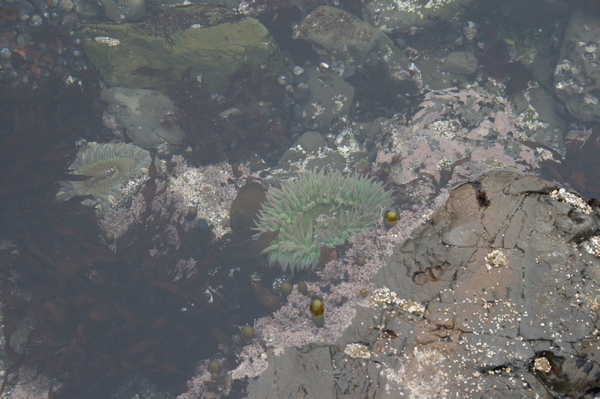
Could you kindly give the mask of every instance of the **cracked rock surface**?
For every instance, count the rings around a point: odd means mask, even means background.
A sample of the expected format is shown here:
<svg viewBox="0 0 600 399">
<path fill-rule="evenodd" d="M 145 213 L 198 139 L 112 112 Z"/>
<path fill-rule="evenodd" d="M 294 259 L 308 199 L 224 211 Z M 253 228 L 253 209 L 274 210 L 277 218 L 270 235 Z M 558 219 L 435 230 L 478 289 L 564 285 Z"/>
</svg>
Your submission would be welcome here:
<svg viewBox="0 0 600 399">
<path fill-rule="evenodd" d="M 249 381 L 249 398 L 288 397 L 318 398 L 322 397 L 355 398 L 405 397 L 410 398 L 436 397 L 541 398 L 593 396 L 600 388 L 600 342 L 598 338 L 598 305 L 600 301 L 600 261 L 598 257 L 599 213 L 577 195 L 536 177 L 507 172 L 493 172 L 453 190 L 444 206 L 436 211 L 428 225 L 414 238 L 397 247 L 373 279 L 381 289 L 371 307 L 358 307 L 353 323 L 335 345 L 314 345 L 299 349 L 289 348 L 277 356 L 269 353 L 269 367 L 257 380 Z"/>
</svg>

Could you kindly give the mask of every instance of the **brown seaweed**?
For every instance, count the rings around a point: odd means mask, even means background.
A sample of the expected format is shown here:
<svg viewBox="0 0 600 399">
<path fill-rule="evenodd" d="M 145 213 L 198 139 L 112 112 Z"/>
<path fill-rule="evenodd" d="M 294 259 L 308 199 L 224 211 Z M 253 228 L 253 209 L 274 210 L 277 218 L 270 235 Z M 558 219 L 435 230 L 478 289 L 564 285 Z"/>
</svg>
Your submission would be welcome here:
<svg viewBox="0 0 600 399">
<path fill-rule="evenodd" d="M 54 203 L 59 181 L 65 174 L 77 151 L 72 127 L 88 123 L 97 118 L 96 103 L 89 98 L 99 93 L 95 74 L 89 82 L 70 90 L 61 89 L 61 80 L 50 81 L 35 90 L 24 88 L 2 90 L 0 96 L 3 122 L 0 126 L 0 240 L 12 240 L 18 251 L 0 250 L 0 279 L 2 283 L 4 350 L 11 362 L 0 391 L 4 392 L 12 382 L 12 376 L 23 366 L 31 366 L 53 379 L 60 380 L 62 388 L 48 393 L 52 398 L 106 398 L 111 391 L 136 373 L 148 373 L 160 387 L 179 393 L 187 388 L 185 383 L 193 372 L 198 358 L 211 356 L 215 344 L 209 333 L 209 328 L 221 322 L 221 301 L 218 295 L 207 296 L 208 280 L 206 270 L 214 265 L 215 257 L 209 234 L 197 234 L 189 249 L 186 244 L 193 229 L 186 233 L 178 222 L 158 217 L 163 213 L 172 214 L 174 206 L 166 202 L 158 212 L 148 205 L 133 229 L 120 238 L 115 253 L 105 246 L 99 231 L 94 208 L 80 203 L 87 197 L 76 197 L 64 202 Z M 191 253 L 196 260 L 196 274 L 173 282 L 173 265 Z M 25 318 L 32 324 L 23 353 L 12 347 L 10 339 Z M 156 183 L 156 167 L 152 164 L 147 182 L 142 191 L 147 205 L 164 192 Z M 174 228 L 182 243 L 178 246 L 165 240 L 169 228 Z M 150 257 L 150 250 L 159 247 L 161 253 Z"/>
</svg>

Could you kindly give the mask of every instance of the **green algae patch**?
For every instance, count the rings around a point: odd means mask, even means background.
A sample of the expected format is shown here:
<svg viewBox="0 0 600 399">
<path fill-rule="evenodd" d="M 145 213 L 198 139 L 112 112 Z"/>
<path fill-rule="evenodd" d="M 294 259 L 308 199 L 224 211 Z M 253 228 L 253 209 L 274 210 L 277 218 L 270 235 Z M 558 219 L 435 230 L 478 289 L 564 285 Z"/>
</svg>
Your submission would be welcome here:
<svg viewBox="0 0 600 399">
<path fill-rule="evenodd" d="M 245 65 L 250 65 L 253 69 L 264 64 L 269 72 L 275 73 L 284 67 L 281 53 L 276 43 L 268 31 L 258 20 L 240 15 L 221 7 L 209 6 L 191 6 L 187 7 L 171 7 L 148 16 L 143 22 L 122 24 L 106 23 L 86 23 L 79 26 L 78 31 L 83 40 L 83 46 L 91 60 L 101 72 L 108 85 L 136 88 L 164 89 L 168 79 L 177 79 L 190 66 L 192 76 L 198 76 L 208 92 L 220 92 L 229 86 L 229 77 Z"/>
</svg>

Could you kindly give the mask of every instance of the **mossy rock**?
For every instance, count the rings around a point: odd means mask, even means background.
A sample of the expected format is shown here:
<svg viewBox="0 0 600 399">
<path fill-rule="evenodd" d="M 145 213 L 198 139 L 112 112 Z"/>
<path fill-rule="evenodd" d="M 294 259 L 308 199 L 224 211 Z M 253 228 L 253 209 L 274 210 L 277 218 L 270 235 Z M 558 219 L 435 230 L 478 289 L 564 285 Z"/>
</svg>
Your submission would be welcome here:
<svg viewBox="0 0 600 399">
<path fill-rule="evenodd" d="M 253 68 L 264 65 L 274 73 L 283 68 L 283 59 L 277 44 L 267 30 L 258 20 L 240 15 L 222 7 L 212 6 L 191 6 L 187 7 L 172 7 L 149 14 L 143 22 L 122 24 L 106 23 L 86 23 L 79 25 L 78 31 L 83 40 L 83 47 L 110 86 L 122 86 L 132 88 L 143 88 L 164 89 L 167 78 L 177 79 L 189 67 L 193 67 L 192 74 L 201 76 L 204 87 L 211 92 L 222 92 L 229 84 L 229 77 L 247 63 Z"/>
</svg>

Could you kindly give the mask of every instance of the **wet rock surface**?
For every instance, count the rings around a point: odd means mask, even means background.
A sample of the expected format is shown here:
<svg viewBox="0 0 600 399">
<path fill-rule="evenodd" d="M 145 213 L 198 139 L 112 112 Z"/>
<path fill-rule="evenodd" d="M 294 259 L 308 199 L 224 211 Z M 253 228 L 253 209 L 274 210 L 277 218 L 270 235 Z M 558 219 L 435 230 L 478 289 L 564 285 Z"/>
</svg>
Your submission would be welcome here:
<svg viewBox="0 0 600 399">
<path fill-rule="evenodd" d="M 342 61 L 354 66 L 362 65 L 370 59 L 375 59 L 395 71 L 408 67 L 410 63 L 406 57 L 383 32 L 349 13 L 337 8 L 326 6 L 320 6 L 303 19 L 294 33 L 294 37 L 298 39 L 304 39 L 312 43 L 319 53 L 325 54 L 335 60 Z"/>
<path fill-rule="evenodd" d="M 152 90 L 114 87 L 103 90 L 101 95 L 103 100 L 110 104 L 106 109 L 104 119 L 106 124 L 114 128 L 118 135 L 122 128 L 135 145 L 145 148 L 157 147 L 163 150 L 170 145 L 176 146 L 181 145 L 185 138 L 185 133 L 178 124 L 175 114 L 175 106 L 170 98 L 166 94 Z"/>
<path fill-rule="evenodd" d="M 577 195 L 536 177 L 507 172 L 492 172 L 453 190 L 444 206 L 437 210 L 428 224 L 416 237 L 395 248 L 373 280 L 382 289 L 371 295 L 371 307 L 358 307 L 353 323 L 333 346 L 318 345 L 268 354 L 269 368 L 248 386 L 249 397 L 323 397 L 351 398 L 400 396 L 412 398 L 431 397 L 470 397 L 549 398 L 558 396 L 575 397 L 596 392 L 600 343 L 597 338 L 600 260 L 593 254 L 599 226 L 598 212 Z M 279 391 L 269 396 L 275 385 Z M 302 373 L 302 382 L 296 377 Z"/>
<path fill-rule="evenodd" d="M 515 94 L 512 99 L 514 105 L 515 113 L 520 116 L 520 120 L 524 127 L 526 127 L 528 136 L 534 141 L 551 147 L 562 153 L 565 151 L 566 143 L 565 144 L 564 132 L 569 130 L 568 125 L 556 110 L 560 108 L 559 101 L 551 93 L 539 87 L 532 87 L 523 92 Z"/>
<path fill-rule="evenodd" d="M 330 72 L 322 71 L 315 67 L 307 67 L 308 78 L 306 83 L 312 94 L 310 98 L 301 103 L 307 115 L 303 118 L 303 123 L 329 128 L 334 124 L 337 119 L 346 117 L 352 105 L 354 97 L 354 88 L 338 75 Z"/>
<path fill-rule="evenodd" d="M 446 57 L 440 68 L 443 72 L 448 72 L 456 74 L 460 74 L 469 75 L 475 72 L 478 65 L 478 62 L 475 56 L 472 52 L 460 51 L 449 53 Z"/>
</svg>

